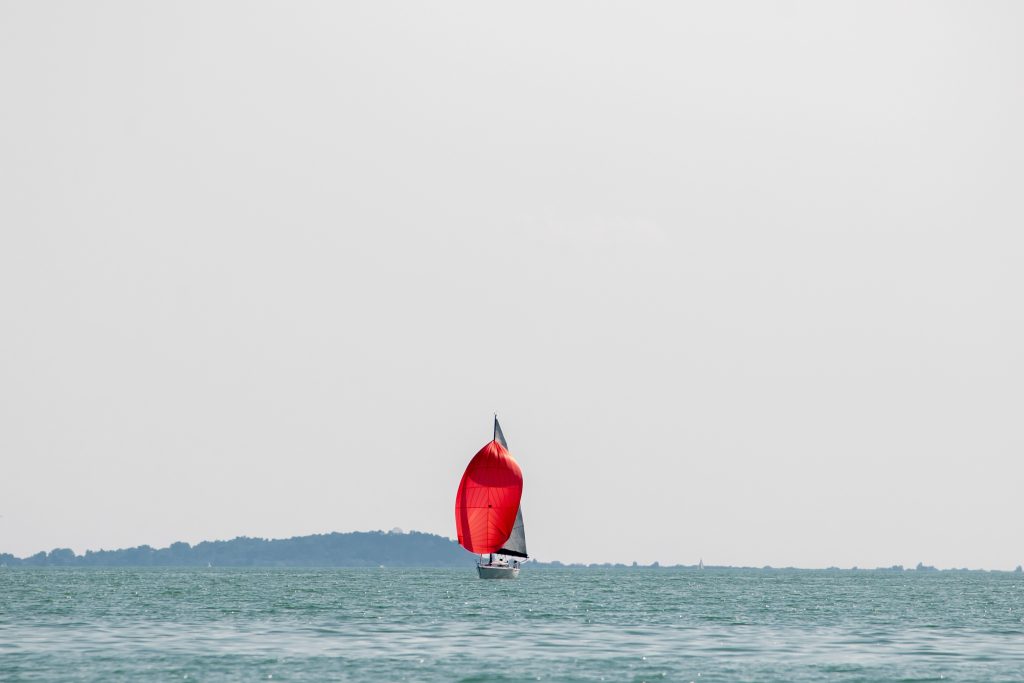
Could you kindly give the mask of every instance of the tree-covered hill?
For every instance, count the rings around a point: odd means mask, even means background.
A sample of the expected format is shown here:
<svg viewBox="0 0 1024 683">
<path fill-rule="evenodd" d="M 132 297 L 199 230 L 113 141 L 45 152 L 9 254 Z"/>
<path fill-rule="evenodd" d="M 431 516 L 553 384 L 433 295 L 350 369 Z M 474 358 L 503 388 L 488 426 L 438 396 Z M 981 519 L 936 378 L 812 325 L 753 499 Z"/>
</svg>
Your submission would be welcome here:
<svg viewBox="0 0 1024 683">
<path fill-rule="evenodd" d="M 379 566 L 404 567 L 447 567 L 472 565 L 475 556 L 462 549 L 455 541 L 438 535 L 416 532 L 404 533 L 373 531 L 322 534 L 273 540 L 243 537 L 225 541 L 205 541 L 192 546 L 182 541 L 157 550 L 147 545 L 127 549 L 91 551 L 79 556 L 67 548 L 38 553 L 30 557 L 19 559 L 10 554 L 0 554 L 0 563 L 9 566 L 165 566 L 298 567 L 375 567 Z"/>
</svg>

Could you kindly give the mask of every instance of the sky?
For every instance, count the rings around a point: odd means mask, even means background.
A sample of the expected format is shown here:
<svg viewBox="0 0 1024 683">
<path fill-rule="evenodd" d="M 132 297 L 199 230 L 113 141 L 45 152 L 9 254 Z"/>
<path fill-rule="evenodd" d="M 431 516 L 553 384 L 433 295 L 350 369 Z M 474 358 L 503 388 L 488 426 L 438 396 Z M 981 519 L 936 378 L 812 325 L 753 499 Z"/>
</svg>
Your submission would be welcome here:
<svg viewBox="0 0 1024 683">
<path fill-rule="evenodd" d="M 0 550 L 21 556 L 58 547 L 90 549 L 401 527 L 455 537 L 453 499 L 464 466 L 489 439 L 495 411 L 525 478 L 523 505 L 529 551 L 540 560 L 824 567 L 911 565 L 1008 569 L 1024 562 L 1020 485 L 1024 478 L 1024 202 L 1024 43 L 1019 39 L 1024 5 L 1006 2 L 439 3 L 351 2 L 0 2 Z"/>
</svg>

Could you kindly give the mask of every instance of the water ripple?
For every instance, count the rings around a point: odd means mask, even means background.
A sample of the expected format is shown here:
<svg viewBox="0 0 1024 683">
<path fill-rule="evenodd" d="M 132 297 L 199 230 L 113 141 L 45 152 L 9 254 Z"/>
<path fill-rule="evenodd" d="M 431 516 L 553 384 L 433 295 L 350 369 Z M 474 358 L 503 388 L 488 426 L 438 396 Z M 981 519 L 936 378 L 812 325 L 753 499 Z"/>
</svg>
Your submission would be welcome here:
<svg viewBox="0 0 1024 683">
<path fill-rule="evenodd" d="M 267 570 L 4 569 L 0 573 L 0 679 L 5 680 L 403 680 L 717 681 L 760 680 L 1024 680 L 1024 580 L 1012 574 L 741 571 L 646 569 L 537 570 L 527 566 L 519 582 L 480 582 L 472 570 L 275 569 Z"/>
</svg>

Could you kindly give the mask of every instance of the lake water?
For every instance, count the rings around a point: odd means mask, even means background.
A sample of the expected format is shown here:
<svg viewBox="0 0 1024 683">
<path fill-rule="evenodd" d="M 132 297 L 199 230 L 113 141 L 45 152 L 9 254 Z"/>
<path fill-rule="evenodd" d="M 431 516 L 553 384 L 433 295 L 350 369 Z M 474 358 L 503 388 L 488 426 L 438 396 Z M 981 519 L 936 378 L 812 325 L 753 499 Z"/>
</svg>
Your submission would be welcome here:
<svg viewBox="0 0 1024 683">
<path fill-rule="evenodd" d="M 0 569 L 0 680 L 295 681 L 347 680 L 476 681 L 497 680 L 596 681 L 860 681 L 877 680 L 1024 681 L 1024 576 L 1006 573 L 773 571 L 654 569 L 531 569 L 527 564 L 519 581 L 480 581 L 471 566 L 457 570 L 361 569 Z"/>
</svg>

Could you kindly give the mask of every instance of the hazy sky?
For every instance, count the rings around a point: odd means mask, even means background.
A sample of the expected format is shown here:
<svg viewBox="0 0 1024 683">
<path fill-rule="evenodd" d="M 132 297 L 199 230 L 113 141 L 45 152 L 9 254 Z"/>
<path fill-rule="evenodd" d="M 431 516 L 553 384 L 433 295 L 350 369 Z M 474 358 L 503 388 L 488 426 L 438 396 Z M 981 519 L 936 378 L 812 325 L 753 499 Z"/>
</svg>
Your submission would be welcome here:
<svg viewBox="0 0 1024 683">
<path fill-rule="evenodd" d="M 1024 560 L 1021 490 L 1024 479 L 1024 4 L 970 2 L 647 3 L 19 2 L 0 2 L 0 550 L 23 555 L 58 546 L 91 549 L 223 538 L 404 527 L 454 536 L 454 493 L 466 462 L 489 438 L 494 410 L 525 473 L 524 508 L 529 549 L 542 560 L 868 566 L 902 564 L 1011 568 Z"/>
</svg>

